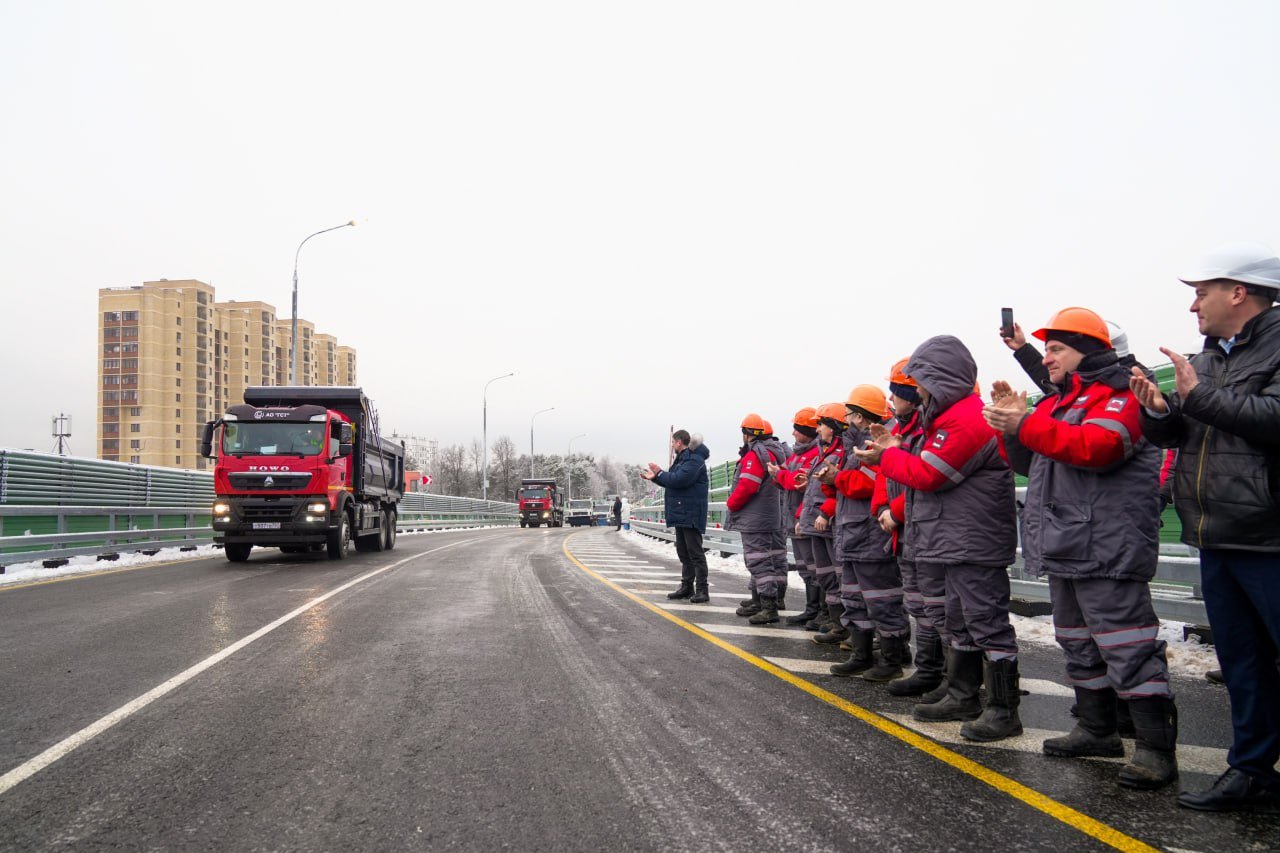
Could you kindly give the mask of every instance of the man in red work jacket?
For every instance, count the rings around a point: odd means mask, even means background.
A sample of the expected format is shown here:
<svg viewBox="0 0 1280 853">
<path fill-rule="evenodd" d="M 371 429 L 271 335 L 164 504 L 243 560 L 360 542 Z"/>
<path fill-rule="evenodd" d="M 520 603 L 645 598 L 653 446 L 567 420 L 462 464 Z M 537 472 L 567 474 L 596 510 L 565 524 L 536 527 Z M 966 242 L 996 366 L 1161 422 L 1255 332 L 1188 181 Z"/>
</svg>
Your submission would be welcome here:
<svg viewBox="0 0 1280 853">
<path fill-rule="evenodd" d="M 726 501 L 729 516 L 725 527 L 741 533 L 744 561 L 752 579 L 752 602 L 760 609 L 749 617 L 749 623 L 759 625 L 779 622 L 778 599 L 780 585 L 785 583 L 785 573 L 779 574 L 777 566 L 779 554 L 785 557 L 785 543 L 780 495 L 767 466 L 786 462 L 786 452 L 758 414 L 750 413 L 741 423 L 744 445 L 735 472 L 732 490 Z"/>
<path fill-rule="evenodd" d="M 1073 307 L 1058 312 L 1035 336 L 1046 342 L 1044 362 L 1056 391 L 1028 413 L 1025 394 L 1014 394 L 1006 382 L 995 383 L 993 403 L 984 408 L 984 418 L 999 432 L 1003 448 L 1014 470 L 1029 477 L 1022 519 L 1022 546 L 1026 568 L 1049 578 L 1056 637 L 1067 657 L 1067 672 L 1075 690 L 1079 720 L 1072 733 L 1043 742 L 1044 753 L 1060 757 L 1122 756 L 1124 752 L 1117 729 L 1116 696 L 1127 702 L 1136 732 L 1135 758 L 1119 770 L 1120 785 L 1153 790 L 1176 780 L 1176 710 L 1170 688 L 1165 650 L 1148 586 L 1158 564 L 1160 451 L 1142 436 L 1139 404 L 1129 387 L 1129 372 L 1119 364 L 1106 322 L 1091 310 Z"/>
</svg>

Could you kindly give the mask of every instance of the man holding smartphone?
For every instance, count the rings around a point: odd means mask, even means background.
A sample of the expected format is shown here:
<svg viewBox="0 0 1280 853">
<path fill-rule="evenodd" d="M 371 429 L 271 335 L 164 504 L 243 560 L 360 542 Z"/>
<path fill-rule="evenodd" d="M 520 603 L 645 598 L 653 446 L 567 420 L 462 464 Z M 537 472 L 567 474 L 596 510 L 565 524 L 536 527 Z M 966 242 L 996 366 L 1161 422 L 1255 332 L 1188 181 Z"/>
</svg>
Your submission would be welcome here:
<svg viewBox="0 0 1280 853">
<path fill-rule="evenodd" d="M 667 525 L 674 529 L 676 549 L 682 568 L 681 585 L 667 598 L 688 599 L 693 603 L 709 603 L 708 567 L 702 544 L 707 519 L 709 484 L 706 463 L 709 453 L 699 436 L 692 437 L 685 429 L 672 433 L 671 446 L 674 457 L 670 470 L 664 471 L 655 463 L 650 463 L 647 470 L 641 470 L 641 477 L 665 488 L 664 511 Z"/>
</svg>

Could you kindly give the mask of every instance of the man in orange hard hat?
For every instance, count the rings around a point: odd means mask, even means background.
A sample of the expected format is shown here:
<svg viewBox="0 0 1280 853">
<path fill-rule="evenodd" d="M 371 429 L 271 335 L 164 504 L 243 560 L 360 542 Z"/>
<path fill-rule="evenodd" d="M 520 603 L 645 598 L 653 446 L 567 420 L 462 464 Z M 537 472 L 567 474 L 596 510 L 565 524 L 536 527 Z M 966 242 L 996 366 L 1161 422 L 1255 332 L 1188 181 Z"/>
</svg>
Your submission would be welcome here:
<svg viewBox="0 0 1280 853">
<path fill-rule="evenodd" d="M 778 605 L 779 586 L 786 581 L 785 569 L 779 577 L 778 567 L 779 557 L 785 560 L 785 538 L 783 534 L 782 505 L 777 485 L 769 472 L 770 464 L 778 465 L 786 461 L 786 453 L 758 414 L 750 413 L 743 420 L 740 426 L 744 441 L 739 460 L 735 468 L 733 484 L 725 505 L 730 512 L 725 528 L 740 532 L 742 541 L 744 561 L 752 579 L 752 603 L 760 609 L 749 616 L 749 622 L 758 626 L 779 622 Z"/>
<path fill-rule="evenodd" d="M 1074 307 L 1059 311 L 1034 336 L 1045 342 L 1044 364 L 1054 391 L 1028 412 L 1025 394 L 1015 394 L 1007 382 L 997 382 L 983 416 L 996 431 L 1013 470 L 1029 478 L 1021 519 L 1023 556 L 1027 570 L 1048 576 L 1056 637 L 1065 654 L 1079 720 L 1072 732 L 1043 743 L 1045 754 L 1062 757 L 1123 756 L 1116 709 L 1117 695 L 1126 702 L 1132 717 L 1137 744 L 1133 760 L 1119 770 L 1119 783 L 1131 788 L 1155 789 L 1176 780 L 1176 717 L 1165 652 L 1148 586 L 1158 563 L 1158 449 L 1142 436 L 1139 407 L 1129 387 L 1129 373 L 1118 361 L 1106 322 L 1090 309 Z"/>
<path fill-rule="evenodd" d="M 823 602 L 822 590 L 817 581 L 813 566 L 814 560 L 812 543 L 809 537 L 799 533 L 799 519 L 804 491 L 797 483 L 799 471 L 808 469 L 819 452 L 816 408 L 806 407 L 796 412 L 793 418 L 793 451 L 784 464 L 769 468 L 783 494 L 783 521 L 790 539 L 796 570 L 805 584 L 806 602 L 804 611 L 784 618 L 787 625 L 803 625 L 821 614 Z"/>
</svg>

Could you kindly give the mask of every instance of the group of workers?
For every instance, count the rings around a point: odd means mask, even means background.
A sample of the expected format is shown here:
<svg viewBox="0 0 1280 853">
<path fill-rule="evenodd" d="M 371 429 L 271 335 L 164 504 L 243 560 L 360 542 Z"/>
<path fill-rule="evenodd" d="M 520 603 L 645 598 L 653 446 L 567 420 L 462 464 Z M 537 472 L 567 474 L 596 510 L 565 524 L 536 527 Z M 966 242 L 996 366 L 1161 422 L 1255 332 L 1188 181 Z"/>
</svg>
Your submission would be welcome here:
<svg viewBox="0 0 1280 853">
<path fill-rule="evenodd" d="M 962 721 L 962 737 L 986 743 L 1021 734 L 1018 643 L 1010 618 L 1010 567 L 1020 541 L 1025 567 L 1048 579 L 1056 635 L 1076 697 L 1074 729 L 1042 743 L 1046 755 L 1070 758 L 1124 755 L 1121 735 L 1135 737 L 1134 756 L 1117 771 L 1121 786 L 1159 790 L 1176 780 L 1177 711 L 1149 584 L 1157 569 L 1162 448 L 1177 449 L 1171 490 L 1186 542 L 1200 553 L 1204 599 L 1231 704 L 1235 736 L 1226 771 L 1208 790 L 1181 792 L 1178 804 L 1200 810 L 1280 811 L 1280 670 L 1280 306 L 1280 258 L 1256 244 L 1235 244 L 1209 255 L 1201 269 L 1185 277 L 1206 347 L 1191 359 L 1163 349 L 1175 366 L 1176 390 L 1164 395 L 1126 348 L 1122 333 L 1088 308 L 1064 308 L 1032 335 L 1044 344 L 1043 355 L 1012 325 L 1000 335 L 1045 394 L 1033 407 L 1005 381 L 995 382 L 984 403 L 974 358 L 959 338 L 933 336 L 890 368 L 887 395 L 879 383 L 856 385 L 845 400 L 796 411 L 789 447 L 758 414 L 746 415 L 725 526 L 741 535 L 751 595 L 736 611 L 753 625 L 779 624 L 788 578 L 787 537 L 805 590 L 805 610 L 784 620 L 815 631 L 814 642 L 849 651 L 830 673 L 885 684 L 890 695 L 916 699 L 912 715 L 923 722 Z M 647 472 L 659 485 L 688 487 L 707 454 L 682 432 L 681 456 L 671 472 Z M 686 579 L 670 597 L 706 601 L 705 560 L 678 538 Z M 1015 501 L 1015 472 L 1028 478 L 1021 510 Z"/>
</svg>

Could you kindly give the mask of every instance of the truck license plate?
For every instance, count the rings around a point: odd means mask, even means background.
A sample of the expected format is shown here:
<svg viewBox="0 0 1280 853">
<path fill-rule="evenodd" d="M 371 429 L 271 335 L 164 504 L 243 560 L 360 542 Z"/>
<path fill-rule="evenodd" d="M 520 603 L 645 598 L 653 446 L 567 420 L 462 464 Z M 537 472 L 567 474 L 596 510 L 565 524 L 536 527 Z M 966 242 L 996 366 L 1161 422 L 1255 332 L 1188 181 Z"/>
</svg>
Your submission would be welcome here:
<svg viewBox="0 0 1280 853">
<path fill-rule="evenodd" d="M 254 530 L 278 530 L 282 527 L 280 522 L 257 522 L 252 525 Z"/>
</svg>

